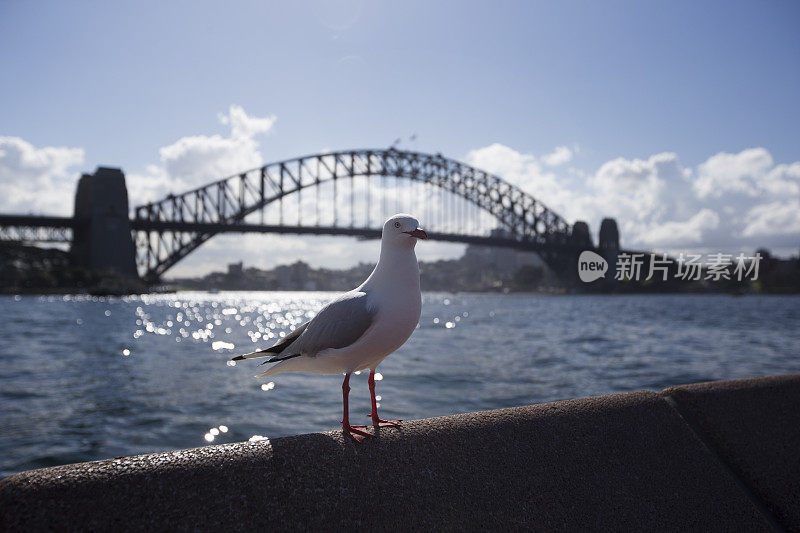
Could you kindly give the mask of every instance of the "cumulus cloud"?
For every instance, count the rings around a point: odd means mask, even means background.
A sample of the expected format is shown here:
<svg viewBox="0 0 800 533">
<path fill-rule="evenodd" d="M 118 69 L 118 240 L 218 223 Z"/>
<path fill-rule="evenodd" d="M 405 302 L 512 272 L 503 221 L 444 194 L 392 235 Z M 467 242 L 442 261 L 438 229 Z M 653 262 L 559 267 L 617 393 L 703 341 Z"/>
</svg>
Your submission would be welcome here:
<svg viewBox="0 0 800 533">
<path fill-rule="evenodd" d="M 548 166 L 558 166 L 567 163 L 572 160 L 573 154 L 572 150 L 566 146 L 560 146 L 555 148 L 555 149 L 552 153 L 542 156 L 541 160 Z"/>
<path fill-rule="evenodd" d="M 770 170 L 760 181 L 766 194 L 774 196 L 792 196 L 796 197 L 800 196 L 800 162 L 796 162 L 788 165 L 784 164 L 778 165 Z"/>
<path fill-rule="evenodd" d="M 646 160 L 617 158 L 602 165 L 595 175 L 589 179 L 589 185 L 605 199 L 610 208 L 618 212 L 629 212 L 639 221 L 643 221 L 659 207 L 658 203 L 666 187 L 669 176 L 665 176 L 665 171 L 680 174 L 681 170 L 675 154 L 663 153 L 652 156 Z"/>
<path fill-rule="evenodd" d="M 229 127 L 229 135 L 198 135 L 183 137 L 159 150 L 160 165 L 149 165 L 144 172 L 130 174 L 128 178 L 128 187 L 134 204 L 158 199 L 172 192 L 181 192 L 242 171 L 261 166 L 264 162 L 256 136 L 270 131 L 276 120 L 276 116 L 261 117 L 249 116 L 240 105 L 231 105 L 227 115 L 218 114 L 220 123 Z"/>
<path fill-rule="evenodd" d="M 71 216 L 74 204 L 63 200 L 74 195 L 78 173 L 74 167 L 82 164 L 84 160 L 84 151 L 80 148 L 54 147 L 50 146 L 37 148 L 30 143 L 18 137 L 0 136 L 0 212 L 11 213 L 24 213 L 33 212 L 64 216 Z"/>
<path fill-rule="evenodd" d="M 739 251 L 764 246 L 784 254 L 793 253 L 800 241 L 800 162 L 777 165 L 766 148 L 751 148 L 738 153 L 721 153 L 713 155 L 694 169 L 683 167 L 677 154 L 668 152 L 655 154 L 645 159 L 619 157 L 604 163 L 592 174 L 573 168 L 563 169 L 558 177 L 538 164 L 546 158 L 519 152 L 500 143 L 468 152 L 467 159 L 470 163 L 499 175 L 518 185 L 570 221 L 585 220 L 597 231 L 602 218 L 608 216 L 616 218 L 621 229 L 623 245 L 629 248 L 674 251 L 697 249 Z"/>
<path fill-rule="evenodd" d="M 763 148 L 746 149 L 737 154 L 721 153 L 714 155 L 698 167 L 698 178 L 693 185 L 699 198 L 719 197 L 727 193 L 743 194 L 754 197 L 760 194 L 764 188 L 760 180 L 773 165 L 773 159 L 767 150 Z"/>
<path fill-rule="evenodd" d="M 499 143 L 494 144 L 468 152 L 465 159 L 467 163 L 477 168 L 496 174 L 528 191 L 538 191 L 551 198 L 555 198 L 560 195 L 562 188 L 552 171 L 545 171 L 536 156 L 522 153 Z"/>
<path fill-rule="evenodd" d="M 742 235 L 746 237 L 768 237 L 774 235 L 793 235 L 800 241 L 800 200 L 797 197 L 754 206 L 745 215 L 745 225 Z"/>
<path fill-rule="evenodd" d="M 686 221 L 667 221 L 654 226 L 641 234 L 641 240 L 655 247 L 687 246 L 702 244 L 703 236 L 710 230 L 716 229 L 719 225 L 720 219 L 719 215 L 711 209 L 704 208 Z"/>
<path fill-rule="evenodd" d="M 269 132 L 276 120 L 275 114 L 261 118 L 248 116 L 242 107 L 237 105 L 231 105 L 229 109 L 229 114 L 224 123 L 225 124 L 231 123 L 231 136 L 234 138 L 251 138 L 257 134 Z"/>
</svg>

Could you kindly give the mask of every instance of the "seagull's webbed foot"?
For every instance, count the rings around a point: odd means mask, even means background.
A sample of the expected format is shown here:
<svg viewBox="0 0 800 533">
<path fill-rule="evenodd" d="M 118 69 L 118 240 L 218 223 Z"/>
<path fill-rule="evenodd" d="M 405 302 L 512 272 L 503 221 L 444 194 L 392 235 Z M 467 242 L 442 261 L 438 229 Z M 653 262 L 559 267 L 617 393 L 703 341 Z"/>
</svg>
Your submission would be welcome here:
<svg viewBox="0 0 800 533">
<path fill-rule="evenodd" d="M 369 415 L 372 419 L 373 425 L 377 427 L 401 427 L 402 420 L 385 420 L 380 418 L 375 415 Z"/>
<path fill-rule="evenodd" d="M 367 428 L 364 426 L 352 426 L 348 424 L 343 423 L 342 428 L 344 433 L 350 437 L 354 442 L 359 443 L 363 441 L 364 439 L 374 437 L 371 433 L 364 431 L 358 428 Z"/>
</svg>

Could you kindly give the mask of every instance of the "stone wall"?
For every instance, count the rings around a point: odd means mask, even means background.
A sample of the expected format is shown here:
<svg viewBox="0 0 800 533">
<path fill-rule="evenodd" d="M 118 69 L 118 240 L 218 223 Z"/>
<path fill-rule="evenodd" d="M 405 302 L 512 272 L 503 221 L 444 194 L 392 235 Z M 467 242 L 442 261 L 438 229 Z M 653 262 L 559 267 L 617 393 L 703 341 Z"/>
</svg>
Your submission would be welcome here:
<svg viewBox="0 0 800 533">
<path fill-rule="evenodd" d="M 672 387 L 659 393 L 635 392 L 406 422 L 402 429 L 381 429 L 378 437 L 356 446 L 336 431 L 280 438 L 267 442 L 230 444 L 41 469 L 13 475 L 0 482 L 0 528 L 7 530 L 290 530 L 362 528 L 382 530 L 471 530 L 503 528 L 545 530 L 800 530 L 800 374 Z"/>
</svg>

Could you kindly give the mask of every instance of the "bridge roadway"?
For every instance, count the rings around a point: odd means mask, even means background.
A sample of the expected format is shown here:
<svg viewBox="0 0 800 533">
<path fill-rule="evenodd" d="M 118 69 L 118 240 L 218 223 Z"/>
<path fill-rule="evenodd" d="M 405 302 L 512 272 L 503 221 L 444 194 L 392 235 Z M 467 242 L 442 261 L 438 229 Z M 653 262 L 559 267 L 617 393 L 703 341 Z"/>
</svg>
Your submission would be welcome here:
<svg viewBox="0 0 800 533">
<path fill-rule="evenodd" d="M 79 226 L 81 222 L 71 217 L 61 217 L 38 215 L 2 214 L 0 214 L 0 227 L 9 226 L 41 227 L 46 228 L 68 228 L 73 229 Z"/>
<path fill-rule="evenodd" d="M 350 236 L 368 239 L 379 239 L 382 230 L 362 227 L 346 227 L 303 225 L 288 225 L 209 223 L 131 219 L 131 230 L 136 231 L 165 231 L 214 234 L 227 233 L 261 233 L 315 235 Z M 466 235 L 438 232 L 427 232 L 430 240 L 500 247 L 507 247 L 530 251 L 538 251 L 546 247 L 550 249 L 567 246 L 556 243 L 544 244 L 540 243 L 520 241 L 512 238 Z M 83 223 L 79 220 L 71 217 L 8 214 L 0 216 L 0 226 L 10 226 L 77 229 Z"/>
</svg>

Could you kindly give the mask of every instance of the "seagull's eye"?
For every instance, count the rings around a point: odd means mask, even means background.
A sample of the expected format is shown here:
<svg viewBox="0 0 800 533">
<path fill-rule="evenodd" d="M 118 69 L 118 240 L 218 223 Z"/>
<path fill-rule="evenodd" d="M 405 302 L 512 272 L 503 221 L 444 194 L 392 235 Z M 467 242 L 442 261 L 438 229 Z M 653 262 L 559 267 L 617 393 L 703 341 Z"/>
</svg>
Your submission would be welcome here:
<svg viewBox="0 0 800 533">
<path fill-rule="evenodd" d="M 394 225 L 396 228 L 400 228 L 401 226 L 400 222 L 395 222 Z"/>
</svg>

